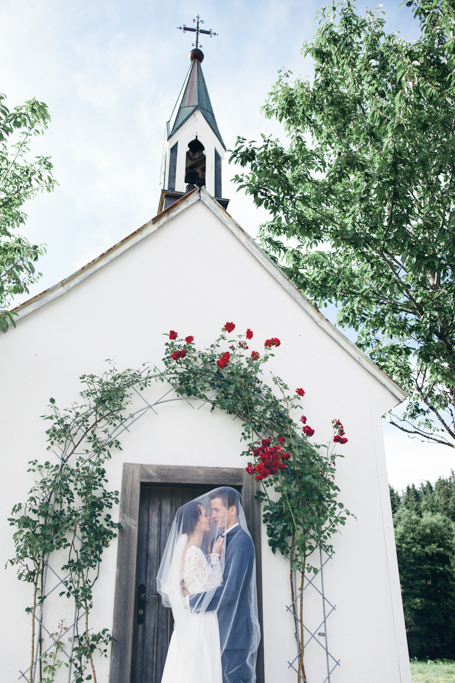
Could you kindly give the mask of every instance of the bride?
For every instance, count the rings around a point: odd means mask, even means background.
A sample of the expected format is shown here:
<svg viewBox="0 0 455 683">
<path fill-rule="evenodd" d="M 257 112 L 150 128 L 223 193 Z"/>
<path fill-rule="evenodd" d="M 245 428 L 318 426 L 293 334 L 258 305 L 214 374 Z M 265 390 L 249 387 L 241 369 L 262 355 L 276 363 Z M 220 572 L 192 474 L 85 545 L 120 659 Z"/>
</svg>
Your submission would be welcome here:
<svg viewBox="0 0 455 683">
<path fill-rule="evenodd" d="M 172 527 L 158 575 L 158 589 L 162 596 L 164 605 L 172 608 L 174 619 L 174 628 L 163 673 L 161 683 L 222 683 L 221 652 L 218 619 L 215 611 L 190 612 L 182 592 L 183 586 L 190 595 L 203 593 L 209 596 L 213 595 L 214 590 L 223 583 L 223 562 L 221 556 L 224 543 L 223 535 L 215 539 L 215 530 L 211 524 L 211 520 L 202 504 L 193 501 L 179 509 Z M 211 551 L 207 554 L 213 544 Z"/>
</svg>

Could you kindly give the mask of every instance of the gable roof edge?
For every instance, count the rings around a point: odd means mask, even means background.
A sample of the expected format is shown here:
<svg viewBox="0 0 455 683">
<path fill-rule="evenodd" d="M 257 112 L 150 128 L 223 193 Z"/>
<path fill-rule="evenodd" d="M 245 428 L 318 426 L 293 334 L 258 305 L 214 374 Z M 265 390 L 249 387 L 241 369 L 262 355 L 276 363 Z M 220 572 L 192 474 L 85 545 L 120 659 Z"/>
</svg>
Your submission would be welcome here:
<svg viewBox="0 0 455 683">
<path fill-rule="evenodd" d="M 226 226 L 244 245 L 296 302 L 330 337 L 340 345 L 361 365 L 394 395 L 400 402 L 406 399 L 408 395 L 399 385 L 382 370 L 363 352 L 326 318 L 283 272 L 248 233 L 237 223 L 227 211 L 222 208 L 206 190 L 201 188 L 201 198 L 203 202 Z"/>
<path fill-rule="evenodd" d="M 199 188 L 195 188 L 145 224 L 122 240 L 114 245 L 84 266 L 51 287 L 12 309 L 16 313 L 15 322 L 62 295 L 95 273 L 103 267 L 155 231 L 173 217 L 177 215 L 200 199 Z"/>
<path fill-rule="evenodd" d="M 270 258 L 256 242 L 208 192 L 205 188 L 196 188 L 190 192 L 105 252 L 55 285 L 26 301 L 13 309 L 16 314 L 15 320 L 19 320 L 67 292 L 139 242 L 195 203 L 200 199 L 250 252 L 308 315 L 332 338 L 342 347 L 401 402 L 407 398 L 406 392 L 326 318 L 294 284 Z"/>
</svg>

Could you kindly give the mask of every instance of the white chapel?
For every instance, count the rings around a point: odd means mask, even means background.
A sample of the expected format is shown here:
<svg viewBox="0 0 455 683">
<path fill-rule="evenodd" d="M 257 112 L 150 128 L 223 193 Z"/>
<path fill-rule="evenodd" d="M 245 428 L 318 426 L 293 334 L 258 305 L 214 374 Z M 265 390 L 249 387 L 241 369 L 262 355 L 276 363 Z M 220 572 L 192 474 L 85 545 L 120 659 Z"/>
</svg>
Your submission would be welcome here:
<svg viewBox="0 0 455 683">
<path fill-rule="evenodd" d="M 241 331 L 250 328 L 259 341 L 275 335 L 282 341 L 269 365 L 291 387 L 305 387 L 304 408 L 315 430 L 314 441 L 320 444 L 331 440 L 331 419 L 340 417 L 349 436 L 337 474 L 340 498 L 354 515 L 334 538 L 334 557 L 320 557 L 323 568 L 305 594 L 307 683 L 411 683 L 382 432 L 381 416 L 406 398 L 405 393 L 317 310 L 248 234 L 248 228 L 235 222 L 235 202 L 223 197 L 222 172 L 226 150 L 202 70 L 203 54 L 198 47 L 190 53 L 190 67 L 166 128 L 162 158 L 161 193 L 157 214 L 141 227 L 125 225 L 125 238 L 76 272 L 17 308 L 17 327 L 0 336 L 1 428 L 1 600 L 2 604 L 0 678 L 4 681 L 32 681 L 30 650 L 31 618 L 24 610 L 30 602 L 30 585 L 17 579 L 14 567 L 3 568 L 14 553 L 12 530 L 7 521 L 15 504 L 26 499 L 35 477 L 26 464 L 31 460 L 47 461 L 57 457 L 47 448 L 46 433 L 50 396 L 63 408 L 78 402 L 82 375 L 103 373 L 110 358 L 119 370 L 150 364 L 160 366 L 168 330 L 195 336 L 195 345 L 208 346 L 228 319 Z M 220 485 L 235 486 L 243 495 L 256 548 L 262 640 L 257 673 L 257 683 L 296 683 L 294 622 L 290 614 L 289 561 L 271 553 L 254 493 L 255 481 L 246 475 L 239 421 L 189 400 L 173 400 L 172 388 L 159 384 L 133 401 L 153 406 L 121 434 L 122 448 L 107 465 L 108 489 L 120 491 L 119 502 L 112 512 L 123 528 L 104 554 L 91 617 L 95 629 L 108 628 L 115 640 L 96 664 L 98 683 L 159 683 L 171 628 L 168 612 L 155 599 L 139 602 L 141 595 L 154 595 L 157 568 L 170 521 L 169 512 L 179 502 Z M 71 601 L 59 595 L 63 574 L 58 558 L 49 558 L 43 613 L 37 614 L 33 661 L 33 682 L 39 682 L 39 658 L 63 619 L 66 629 L 59 656 L 67 663 L 56 672 L 55 682 L 75 680 L 69 662 L 76 645 Z"/>
</svg>

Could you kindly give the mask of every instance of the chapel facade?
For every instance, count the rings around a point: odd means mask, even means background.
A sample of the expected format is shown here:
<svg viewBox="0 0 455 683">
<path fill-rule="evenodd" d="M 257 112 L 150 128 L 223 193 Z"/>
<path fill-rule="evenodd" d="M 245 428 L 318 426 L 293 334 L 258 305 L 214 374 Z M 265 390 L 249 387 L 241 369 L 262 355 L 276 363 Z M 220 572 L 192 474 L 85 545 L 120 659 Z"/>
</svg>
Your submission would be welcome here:
<svg viewBox="0 0 455 683">
<path fill-rule="evenodd" d="M 194 343 L 205 349 L 218 335 L 226 320 L 233 320 L 238 331 L 254 330 L 251 349 L 262 351 L 265 339 L 277 335 L 282 342 L 270 366 L 290 387 L 305 387 L 304 410 L 316 432 L 313 441 L 325 445 L 333 438 L 331 419 L 341 418 L 350 437 L 335 475 L 343 504 L 355 515 L 333 539 L 334 556 L 318 556 L 320 572 L 307 580 L 305 592 L 306 666 L 309 683 L 411 683 L 381 422 L 381 416 L 406 398 L 405 392 L 325 318 L 226 210 L 229 200 L 223 197 L 222 164 L 226 151 L 202 71 L 203 54 L 198 47 L 190 54 L 190 68 L 166 128 L 161 169 L 161 192 L 157 214 L 122 240 L 76 272 L 17 308 L 17 328 L 0 337 L 0 408 L 3 452 L 0 515 L 5 521 L 16 503 L 25 499 L 36 477 L 27 463 L 32 460 L 59 462 L 55 444 L 50 451 L 43 416 L 49 412 L 49 396 L 63 410 L 81 400 L 81 377 L 106 372 L 106 358 L 114 359 L 117 368 L 143 368 L 145 363 L 160 367 L 164 352 L 164 334 L 172 330 L 194 336 Z M 114 639 L 97 663 L 97 680 L 113 683 L 160 683 L 172 626 L 171 616 L 157 598 L 156 575 L 174 514 L 180 505 L 217 486 L 230 486 L 240 491 L 256 551 L 259 615 L 262 637 L 258 660 L 257 683 L 296 683 L 296 641 L 289 581 L 289 560 L 271 551 L 256 494 L 258 483 L 246 471 L 240 420 L 210 409 L 210 405 L 177 396 L 172 387 L 158 383 L 133 396 L 120 437 L 122 447 L 105 466 L 109 490 L 119 492 L 119 500 L 110 513 L 123 527 L 104 553 L 90 617 L 98 632 L 106 626 Z M 0 663 L 1 680 L 29 680 L 30 650 L 24 635 L 30 633 L 30 618 L 23 609 L 30 601 L 30 589 L 9 569 L 1 576 L 0 598 L 6 618 L 0 623 L 0 637 L 5 653 Z M 65 623 L 60 653 L 67 663 L 78 642 L 74 605 L 61 591 L 65 575 L 63 555 L 49 556 L 42 603 L 36 617 L 35 671 L 61 620 Z M 10 525 L 0 526 L 0 567 L 14 552 Z M 56 683 L 68 680 L 68 670 L 63 666 L 57 674 Z"/>
</svg>

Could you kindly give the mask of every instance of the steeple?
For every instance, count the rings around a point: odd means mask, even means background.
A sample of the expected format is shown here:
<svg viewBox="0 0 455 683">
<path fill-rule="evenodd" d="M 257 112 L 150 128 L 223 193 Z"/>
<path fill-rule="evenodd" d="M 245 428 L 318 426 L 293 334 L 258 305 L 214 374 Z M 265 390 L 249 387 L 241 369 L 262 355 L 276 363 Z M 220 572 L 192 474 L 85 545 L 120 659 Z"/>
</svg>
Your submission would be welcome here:
<svg viewBox="0 0 455 683">
<path fill-rule="evenodd" d="M 205 80 L 203 74 L 201 64 L 203 57 L 202 50 L 194 50 L 190 53 L 191 65 L 170 119 L 167 123 L 167 134 L 169 139 L 196 110 L 200 110 L 225 150 L 226 148 L 217 124 L 211 103 Z"/>
<path fill-rule="evenodd" d="M 161 174 L 161 193 L 158 212 L 162 211 L 197 186 L 206 188 L 225 209 L 230 201 L 222 198 L 222 162 L 226 149 L 224 142 L 218 127 L 203 74 L 201 64 L 204 57 L 199 45 L 199 32 L 212 36 L 217 34 L 199 28 L 199 24 L 204 22 L 197 17 L 197 28 L 179 27 L 184 31 L 192 31 L 196 33 L 196 46 L 190 53 L 191 64 L 180 93 L 170 118 L 166 125 Z"/>
</svg>

